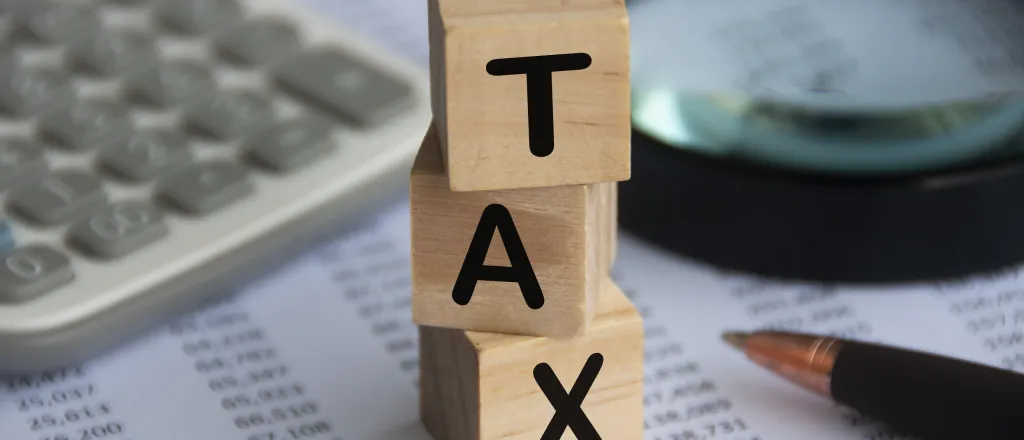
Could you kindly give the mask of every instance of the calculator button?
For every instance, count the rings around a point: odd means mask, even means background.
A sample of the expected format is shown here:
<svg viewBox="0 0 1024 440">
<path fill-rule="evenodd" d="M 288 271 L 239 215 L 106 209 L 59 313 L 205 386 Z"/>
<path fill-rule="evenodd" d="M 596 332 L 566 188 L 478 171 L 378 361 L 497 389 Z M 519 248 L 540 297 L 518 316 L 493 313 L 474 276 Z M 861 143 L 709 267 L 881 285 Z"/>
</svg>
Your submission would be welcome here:
<svg viewBox="0 0 1024 440">
<path fill-rule="evenodd" d="M 44 176 L 48 167 L 41 147 L 29 141 L 19 140 L 0 141 L 0 192 L 5 191 L 16 183 Z"/>
<path fill-rule="evenodd" d="M 155 65 L 132 75 L 127 81 L 130 92 L 157 106 L 173 106 L 182 104 L 197 96 L 203 96 L 208 94 L 216 87 L 216 82 L 211 71 L 205 67 L 195 62 L 178 60 Z"/>
<path fill-rule="evenodd" d="M 252 65 L 264 64 L 276 60 L 297 50 L 300 46 L 300 36 L 294 25 L 279 19 L 267 18 L 259 18 L 248 21 L 241 25 L 227 31 L 216 38 L 214 44 L 222 55 L 229 59 L 243 64 Z"/>
<path fill-rule="evenodd" d="M 14 248 L 15 242 L 12 228 L 9 222 L 0 219 L 0 255 L 6 254 L 6 252 Z"/>
<path fill-rule="evenodd" d="M 208 32 L 223 28 L 228 25 L 239 20 L 243 17 L 243 8 L 238 0 L 174 0 L 163 2 L 156 11 L 160 20 L 174 30 L 195 34 Z"/>
<path fill-rule="evenodd" d="M 102 100 L 89 100 L 77 102 L 69 107 L 60 108 L 42 117 L 40 126 L 44 133 L 55 139 L 68 148 L 76 150 L 93 149 L 99 145 L 116 139 L 125 137 L 131 132 L 133 125 L 127 107 L 116 101 Z"/>
<path fill-rule="evenodd" d="M 119 140 L 100 150 L 99 157 L 100 165 L 115 174 L 132 181 L 140 182 L 154 180 L 168 171 L 189 162 L 191 155 L 188 149 L 185 137 L 177 132 L 165 131 L 141 131 Z"/>
<path fill-rule="evenodd" d="M 113 204 L 74 224 L 69 230 L 69 239 L 86 252 L 104 258 L 120 258 L 155 242 L 166 236 L 169 230 L 163 219 L 163 214 L 157 207 L 147 201 L 121 201 Z"/>
<path fill-rule="evenodd" d="M 30 300 L 68 284 L 74 279 L 71 263 L 68 257 L 49 247 L 42 245 L 28 245 L 14 250 L 0 257 L 0 302 L 14 303 Z"/>
<path fill-rule="evenodd" d="M 31 5 L 19 8 L 15 18 L 19 30 L 41 43 L 52 44 L 68 41 L 95 32 L 100 29 L 101 21 L 95 10 L 86 5 L 63 1 L 39 0 L 33 0 Z"/>
<path fill-rule="evenodd" d="M 328 49 L 319 49 L 289 58 L 274 69 L 273 75 L 282 88 L 295 94 L 302 100 L 324 107 L 329 111 L 336 112 L 362 126 L 376 125 L 384 121 L 400 110 L 411 96 L 411 89 L 408 84 L 398 81 L 344 53 Z"/>
<path fill-rule="evenodd" d="M 122 74 L 153 62 L 157 57 L 154 39 L 144 33 L 133 31 L 120 31 L 116 32 L 100 34 L 87 37 L 75 42 L 70 48 L 70 57 L 77 63 L 85 67 L 92 72 L 102 75 Z"/>
<path fill-rule="evenodd" d="M 41 110 L 55 103 L 72 100 L 75 95 L 68 77 L 59 71 L 50 69 L 22 69 L 16 68 L 8 69 L 9 65 L 2 65 L 3 69 L 0 73 L 0 106 L 10 114 L 17 116 L 25 116 Z"/>
<path fill-rule="evenodd" d="M 237 136 L 273 120 L 274 114 L 269 100 L 255 93 L 247 91 L 225 91 L 201 100 L 190 106 L 185 112 L 185 119 L 194 127 L 216 138 L 223 139 Z"/>
<path fill-rule="evenodd" d="M 192 166 L 167 178 L 161 185 L 161 194 L 165 200 L 175 207 L 187 213 L 199 215 L 209 214 L 241 199 L 253 192 L 254 187 L 248 176 L 248 172 L 246 168 L 238 164 L 226 161 L 213 161 Z"/>
<path fill-rule="evenodd" d="M 267 130 L 254 135 L 247 144 L 248 153 L 254 160 L 271 169 L 281 172 L 288 172 L 310 163 L 323 156 L 336 148 L 336 143 L 332 136 L 333 128 L 331 124 L 317 118 L 309 117 L 282 122 Z"/>
<path fill-rule="evenodd" d="M 68 170 L 51 173 L 44 179 L 13 190 L 10 195 L 9 202 L 12 210 L 31 221 L 46 226 L 53 226 L 64 223 L 85 212 L 103 203 L 106 199 L 100 181 L 85 172 Z"/>
</svg>

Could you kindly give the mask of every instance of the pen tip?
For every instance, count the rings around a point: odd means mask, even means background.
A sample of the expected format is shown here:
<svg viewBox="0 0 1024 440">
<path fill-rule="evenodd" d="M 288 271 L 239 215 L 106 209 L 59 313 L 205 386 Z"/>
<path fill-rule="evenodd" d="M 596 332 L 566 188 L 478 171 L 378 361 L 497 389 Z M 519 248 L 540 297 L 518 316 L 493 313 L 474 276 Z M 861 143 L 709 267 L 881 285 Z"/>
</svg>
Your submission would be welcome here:
<svg viewBox="0 0 1024 440">
<path fill-rule="evenodd" d="M 749 336 L 749 333 L 739 332 L 726 332 L 722 334 L 722 339 L 730 345 L 739 350 L 744 350 L 746 342 Z"/>
</svg>

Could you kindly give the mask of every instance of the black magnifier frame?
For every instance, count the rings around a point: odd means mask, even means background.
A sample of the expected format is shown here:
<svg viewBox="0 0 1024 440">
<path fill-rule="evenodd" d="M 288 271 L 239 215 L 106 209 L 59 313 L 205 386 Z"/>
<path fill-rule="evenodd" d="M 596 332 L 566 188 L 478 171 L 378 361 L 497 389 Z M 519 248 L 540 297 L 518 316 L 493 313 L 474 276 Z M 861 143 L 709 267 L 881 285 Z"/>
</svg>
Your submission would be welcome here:
<svg viewBox="0 0 1024 440">
<path fill-rule="evenodd" d="M 634 128 L 632 136 L 632 178 L 619 184 L 619 216 L 621 226 L 631 234 L 664 249 L 723 269 L 744 272 L 764 277 L 835 283 L 895 283 L 944 280 L 1007 269 L 1024 261 L 1024 155 L 1008 145 L 1001 154 L 960 166 L 924 172 L 870 177 L 832 175 L 800 171 L 732 158 L 718 157 L 670 145 Z"/>
</svg>

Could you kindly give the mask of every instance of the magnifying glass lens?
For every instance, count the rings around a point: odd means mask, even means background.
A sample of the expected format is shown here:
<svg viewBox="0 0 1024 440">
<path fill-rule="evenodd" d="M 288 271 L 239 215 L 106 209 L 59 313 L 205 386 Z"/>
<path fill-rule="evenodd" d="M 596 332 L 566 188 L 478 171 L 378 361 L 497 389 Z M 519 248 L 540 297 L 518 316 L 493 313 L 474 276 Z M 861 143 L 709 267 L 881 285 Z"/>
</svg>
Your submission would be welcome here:
<svg viewBox="0 0 1024 440">
<path fill-rule="evenodd" d="M 886 0 L 720 0 L 715 2 L 680 0 L 630 1 L 632 105 L 634 128 L 670 146 L 706 154 L 807 171 L 861 175 L 928 171 L 956 166 L 1001 154 L 1016 154 L 1024 127 L 1024 60 L 1020 55 L 1020 30 L 1024 25 L 1024 3 L 1005 0 L 986 2 L 893 2 Z"/>
<path fill-rule="evenodd" d="M 643 84 L 633 84 L 633 127 L 669 146 L 714 156 L 762 163 L 773 166 L 811 172 L 871 175 L 927 171 L 955 166 L 1004 154 L 1014 154 L 1023 147 L 1024 101 L 968 101 L 895 110 L 859 110 L 817 109 L 804 105 L 757 99 L 736 95 L 702 95 L 661 88 L 645 88 Z"/>
</svg>

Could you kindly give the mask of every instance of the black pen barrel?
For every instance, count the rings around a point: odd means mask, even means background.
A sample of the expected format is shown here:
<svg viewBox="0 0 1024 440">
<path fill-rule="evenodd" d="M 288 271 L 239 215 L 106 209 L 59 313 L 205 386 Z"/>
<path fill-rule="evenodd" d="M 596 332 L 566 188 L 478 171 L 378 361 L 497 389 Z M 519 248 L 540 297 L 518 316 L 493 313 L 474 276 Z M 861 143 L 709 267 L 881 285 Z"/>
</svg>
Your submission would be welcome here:
<svg viewBox="0 0 1024 440">
<path fill-rule="evenodd" d="M 1024 440 L 1024 375 L 1001 369 L 935 355 L 851 341 L 846 341 L 836 357 L 832 371 L 831 388 L 832 397 L 838 402 L 885 423 L 901 433 L 926 440 Z"/>
</svg>

